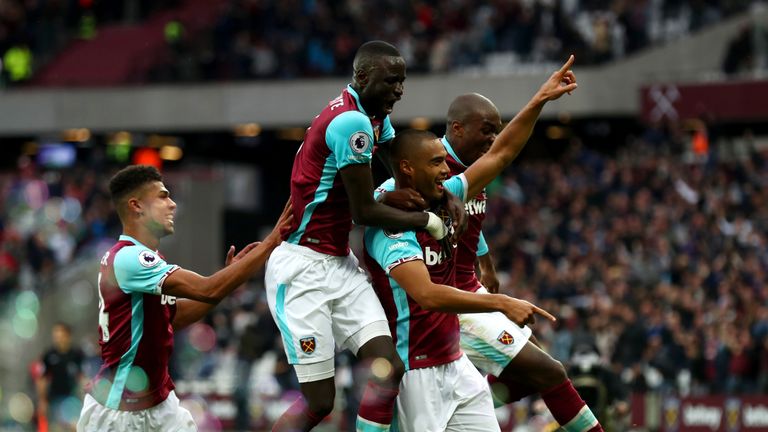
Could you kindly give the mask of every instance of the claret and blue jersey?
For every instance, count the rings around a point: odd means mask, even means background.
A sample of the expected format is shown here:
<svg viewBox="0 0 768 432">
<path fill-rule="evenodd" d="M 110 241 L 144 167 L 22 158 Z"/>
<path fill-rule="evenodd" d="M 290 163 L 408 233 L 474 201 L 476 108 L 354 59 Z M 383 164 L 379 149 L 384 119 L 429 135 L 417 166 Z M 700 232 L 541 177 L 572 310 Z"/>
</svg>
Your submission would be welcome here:
<svg viewBox="0 0 768 432">
<path fill-rule="evenodd" d="M 173 347 L 173 336 L 172 321 L 176 312 L 175 297 L 160 294 L 165 279 L 179 266 L 168 264 L 161 255 L 129 236 L 121 235 L 119 240 L 102 258 L 98 278 L 100 343 L 103 363 L 93 382 L 90 392 L 94 398 L 108 408 L 132 411 L 152 407 L 164 401 L 174 386 L 168 372 L 168 363 Z"/>
<path fill-rule="evenodd" d="M 488 254 L 488 248 L 482 232 L 482 224 L 485 218 L 487 195 L 484 187 L 481 192 L 467 201 L 465 205 L 468 216 L 468 225 L 466 230 L 460 238 L 456 252 L 456 287 L 463 290 L 474 292 L 481 287 L 475 272 L 476 257 Z M 453 177 L 466 171 L 467 166 L 463 164 L 446 138 L 444 136 L 441 140 L 448 154 L 445 160 Z M 394 179 L 389 179 L 377 188 L 376 192 L 379 193 L 394 190 L 395 186 Z"/>
<path fill-rule="evenodd" d="M 456 314 L 423 310 L 390 275 L 390 271 L 399 265 L 414 260 L 423 260 L 429 271 L 431 279 L 434 283 L 454 286 L 455 276 L 454 253 L 449 254 L 442 249 L 442 245 L 424 230 L 393 233 L 381 228 L 367 227 L 364 239 L 366 264 L 372 276 L 373 285 L 386 313 L 397 351 L 404 363 L 407 370 L 435 366 L 452 362 L 461 356 L 459 345 L 459 322 Z M 466 179 L 462 174 L 451 178 L 444 183 L 445 189 L 462 198 L 466 195 Z"/>
<path fill-rule="evenodd" d="M 283 240 L 310 248 L 316 251 L 336 256 L 346 256 L 349 252 L 349 235 L 352 225 L 348 196 L 339 173 L 341 169 L 352 164 L 370 164 L 373 148 L 377 143 L 392 140 L 395 134 L 388 116 L 382 120 L 368 118 L 354 89 L 349 85 L 336 99 L 332 100 L 314 120 L 307 131 L 305 139 L 295 157 L 291 178 L 291 197 L 294 215 L 293 224 L 283 233 Z"/>
</svg>

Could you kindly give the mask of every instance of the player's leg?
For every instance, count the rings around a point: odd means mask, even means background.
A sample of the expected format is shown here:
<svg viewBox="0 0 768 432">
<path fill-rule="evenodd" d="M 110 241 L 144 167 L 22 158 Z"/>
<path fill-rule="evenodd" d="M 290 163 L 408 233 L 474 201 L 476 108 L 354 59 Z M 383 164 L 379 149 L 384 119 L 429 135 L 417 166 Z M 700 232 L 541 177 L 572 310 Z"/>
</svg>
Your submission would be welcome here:
<svg viewBox="0 0 768 432">
<path fill-rule="evenodd" d="M 415 369 L 406 372 L 401 382 L 399 395 L 396 401 L 397 411 L 396 417 L 399 432 L 443 432 L 452 414 L 456 409 L 458 404 L 453 395 L 455 380 L 446 379 L 456 375 L 449 372 L 450 365 L 439 365 L 439 366 Z"/>
<path fill-rule="evenodd" d="M 463 357 L 449 365 L 449 371 L 456 376 L 452 378 L 453 383 L 450 387 L 457 405 L 445 428 L 445 432 L 486 432 L 501 431 L 496 418 L 491 394 L 485 379 L 472 364 L 467 357 Z"/>
<path fill-rule="evenodd" d="M 505 403 L 513 402 L 531 394 L 539 393 L 558 422 L 562 425 L 567 425 L 576 419 L 578 423 L 592 424 L 593 415 L 571 384 L 562 365 L 529 341 L 531 337 L 531 330 L 527 327 L 521 328 L 500 313 L 486 313 L 484 314 L 463 314 L 459 316 L 461 328 L 461 346 L 472 362 L 481 370 L 490 374 L 489 379 L 496 400 Z M 593 430 L 576 427 L 569 430 Z M 602 430 L 597 423 L 597 430 Z"/>
<path fill-rule="evenodd" d="M 300 389 L 303 396 L 296 400 L 281 416 L 272 427 L 273 432 L 281 431 L 289 432 L 304 431 L 309 431 L 323 420 L 333 409 L 335 397 L 335 385 L 334 378 L 329 378 L 311 382 L 304 382 L 300 383 Z"/>
<path fill-rule="evenodd" d="M 540 395 L 554 417 L 566 432 L 603 431 L 601 426 L 594 415 L 573 386 L 562 364 L 550 356 L 532 343 L 528 342 L 525 346 L 511 361 L 498 377 L 497 382 L 491 385 L 497 396 L 514 392 L 516 388 L 522 387 L 532 389 Z M 506 391 L 498 391 L 501 385 Z"/>
<path fill-rule="evenodd" d="M 392 420 L 395 401 L 399 392 L 399 385 L 405 371 L 403 363 L 398 356 L 391 337 L 387 336 L 378 336 L 368 341 L 358 350 L 357 355 L 363 365 L 370 370 L 369 378 L 362 397 L 358 411 L 357 430 L 387 430 Z"/>
<path fill-rule="evenodd" d="M 392 420 L 395 401 L 398 394 L 400 381 L 404 373 L 405 368 L 394 346 L 384 311 L 364 272 L 358 266 L 358 262 L 351 253 L 336 270 L 329 273 L 331 280 L 339 281 L 338 293 L 344 293 L 334 302 L 333 315 L 334 338 L 343 342 L 340 346 L 347 348 L 361 360 L 362 365 L 370 371 L 369 376 L 358 411 L 357 431 L 388 431 Z"/>
<path fill-rule="evenodd" d="M 295 369 L 303 396 L 293 404 L 278 420 L 273 427 L 273 431 L 309 431 L 332 411 L 335 393 L 334 378 L 334 363 L 335 345 L 331 322 L 332 299 L 329 295 L 329 289 L 326 285 L 326 256 L 302 247 L 283 243 L 271 255 L 266 268 L 265 282 L 268 304 L 281 334 L 288 361 Z"/>
</svg>

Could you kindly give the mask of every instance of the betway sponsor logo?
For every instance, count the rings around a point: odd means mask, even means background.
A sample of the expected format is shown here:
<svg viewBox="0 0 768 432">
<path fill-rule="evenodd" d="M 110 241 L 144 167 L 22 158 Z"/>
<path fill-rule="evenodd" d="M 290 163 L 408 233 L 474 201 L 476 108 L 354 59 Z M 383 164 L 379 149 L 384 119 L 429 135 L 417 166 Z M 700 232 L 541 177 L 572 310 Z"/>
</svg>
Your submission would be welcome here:
<svg viewBox="0 0 768 432">
<path fill-rule="evenodd" d="M 718 429 L 721 423 L 722 415 L 722 409 L 718 407 L 707 406 L 707 405 L 692 404 L 684 407 L 683 412 L 683 421 L 685 426 L 706 426 L 714 430 Z"/>
<path fill-rule="evenodd" d="M 481 201 L 476 199 L 472 199 L 465 204 L 465 209 L 469 215 L 484 214 L 486 211 L 486 201 L 484 200 Z"/>
<path fill-rule="evenodd" d="M 426 265 L 430 266 L 442 263 L 442 261 L 445 257 L 445 253 L 442 251 L 439 252 L 431 250 L 430 246 L 424 249 L 425 261 Z"/>
<path fill-rule="evenodd" d="M 744 405 L 742 413 L 742 419 L 744 427 L 763 427 L 768 426 L 768 408 L 764 405 Z"/>
</svg>

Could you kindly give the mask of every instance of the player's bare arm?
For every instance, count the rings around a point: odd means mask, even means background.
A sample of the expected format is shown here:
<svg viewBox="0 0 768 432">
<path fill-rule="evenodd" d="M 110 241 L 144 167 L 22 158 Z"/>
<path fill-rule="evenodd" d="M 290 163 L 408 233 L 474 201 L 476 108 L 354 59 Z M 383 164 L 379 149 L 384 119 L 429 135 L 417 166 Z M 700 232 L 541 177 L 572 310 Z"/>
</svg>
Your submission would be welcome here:
<svg viewBox="0 0 768 432">
<path fill-rule="evenodd" d="M 350 208 L 353 221 L 359 225 L 379 227 L 395 231 L 400 231 L 426 228 L 435 238 L 442 238 L 447 233 L 439 217 L 427 212 L 406 212 L 377 202 L 373 197 L 373 181 L 369 164 L 353 164 L 340 169 L 340 174 L 349 198 Z M 442 235 L 437 232 L 442 229 Z"/>
<path fill-rule="evenodd" d="M 477 259 L 480 275 L 479 279 L 481 284 L 491 293 L 498 293 L 500 284 L 496 271 L 493 257 L 490 252 L 477 257 Z"/>
<path fill-rule="evenodd" d="M 177 310 L 172 323 L 174 330 L 178 331 L 199 320 L 210 312 L 217 304 L 206 303 L 195 300 L 178 298 L 176 303 Z M 235 255 L 235 247 L 231 245 L 225 259 L 225 267 L 243 258 L 252 250 L 258 246 L 262 242 L 254 242 L 249 244 Z"/>
<path fill-rule="evenodd" d="M 427 268 L 423 261 L 415 260 L 398 265 L 390 271 L 390 275 L 424 310 L 458 313 L 502 312 L 511 320 L 521 326 L 535 322 L 535 314 L 541 315 L 552 321 L 557 319 L 546 311 L 528 302 L 500 294 L 488 294 L 467 292 L 447 285 L 436 284 L 432 282 Z"/>
<path fill-rule="evenodd" d="M 164 284 L 162 290 L 163 294 L 175 296 L 215 305 L 228 294 L 243 283 L 257 270 L 263 266 L 273 249 L 281 243 L 280 230 L 292 222 L 291 206 L 287 204 L 271 233 L 261 242 L 235 263 L 207 277 L 198 274 L 192 271 L 180 269 L 170 274 Z"/>
<path fill-rule="evenodd" d="M 575 57 L 571 55 L 568 60 L 559 70 L 554 72 L 525 106 L 506 126 L 499 134 L 486 154 L 481 157 L 464 172 L 468 183 L 467 197 L 473 197 L 478 193 L 497 176 L 516 158 L 527 142 L 544 105 L 549 101 L 556 100 L 566 93 L 570 93 L 577 88 L 576 78 L 571 68 Z"/>
</svg>

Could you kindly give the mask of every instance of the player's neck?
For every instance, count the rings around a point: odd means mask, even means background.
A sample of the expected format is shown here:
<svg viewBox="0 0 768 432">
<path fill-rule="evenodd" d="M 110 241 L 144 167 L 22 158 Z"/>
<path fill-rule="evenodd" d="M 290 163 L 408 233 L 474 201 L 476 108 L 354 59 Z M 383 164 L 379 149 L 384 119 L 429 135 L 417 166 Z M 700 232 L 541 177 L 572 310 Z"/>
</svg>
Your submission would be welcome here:
<svg viewBox="0 0 768 432">
<path fill-rule="evenodd" d="M 131 237 L 135 239 L 145 246 L 153 250 L 157 250 L 159 247 L 159 238 L 153 234 L 145 226 L 141 225 L 132 226 L 124 225 L 123 230 L 123 234 Z"/>
</svg>

